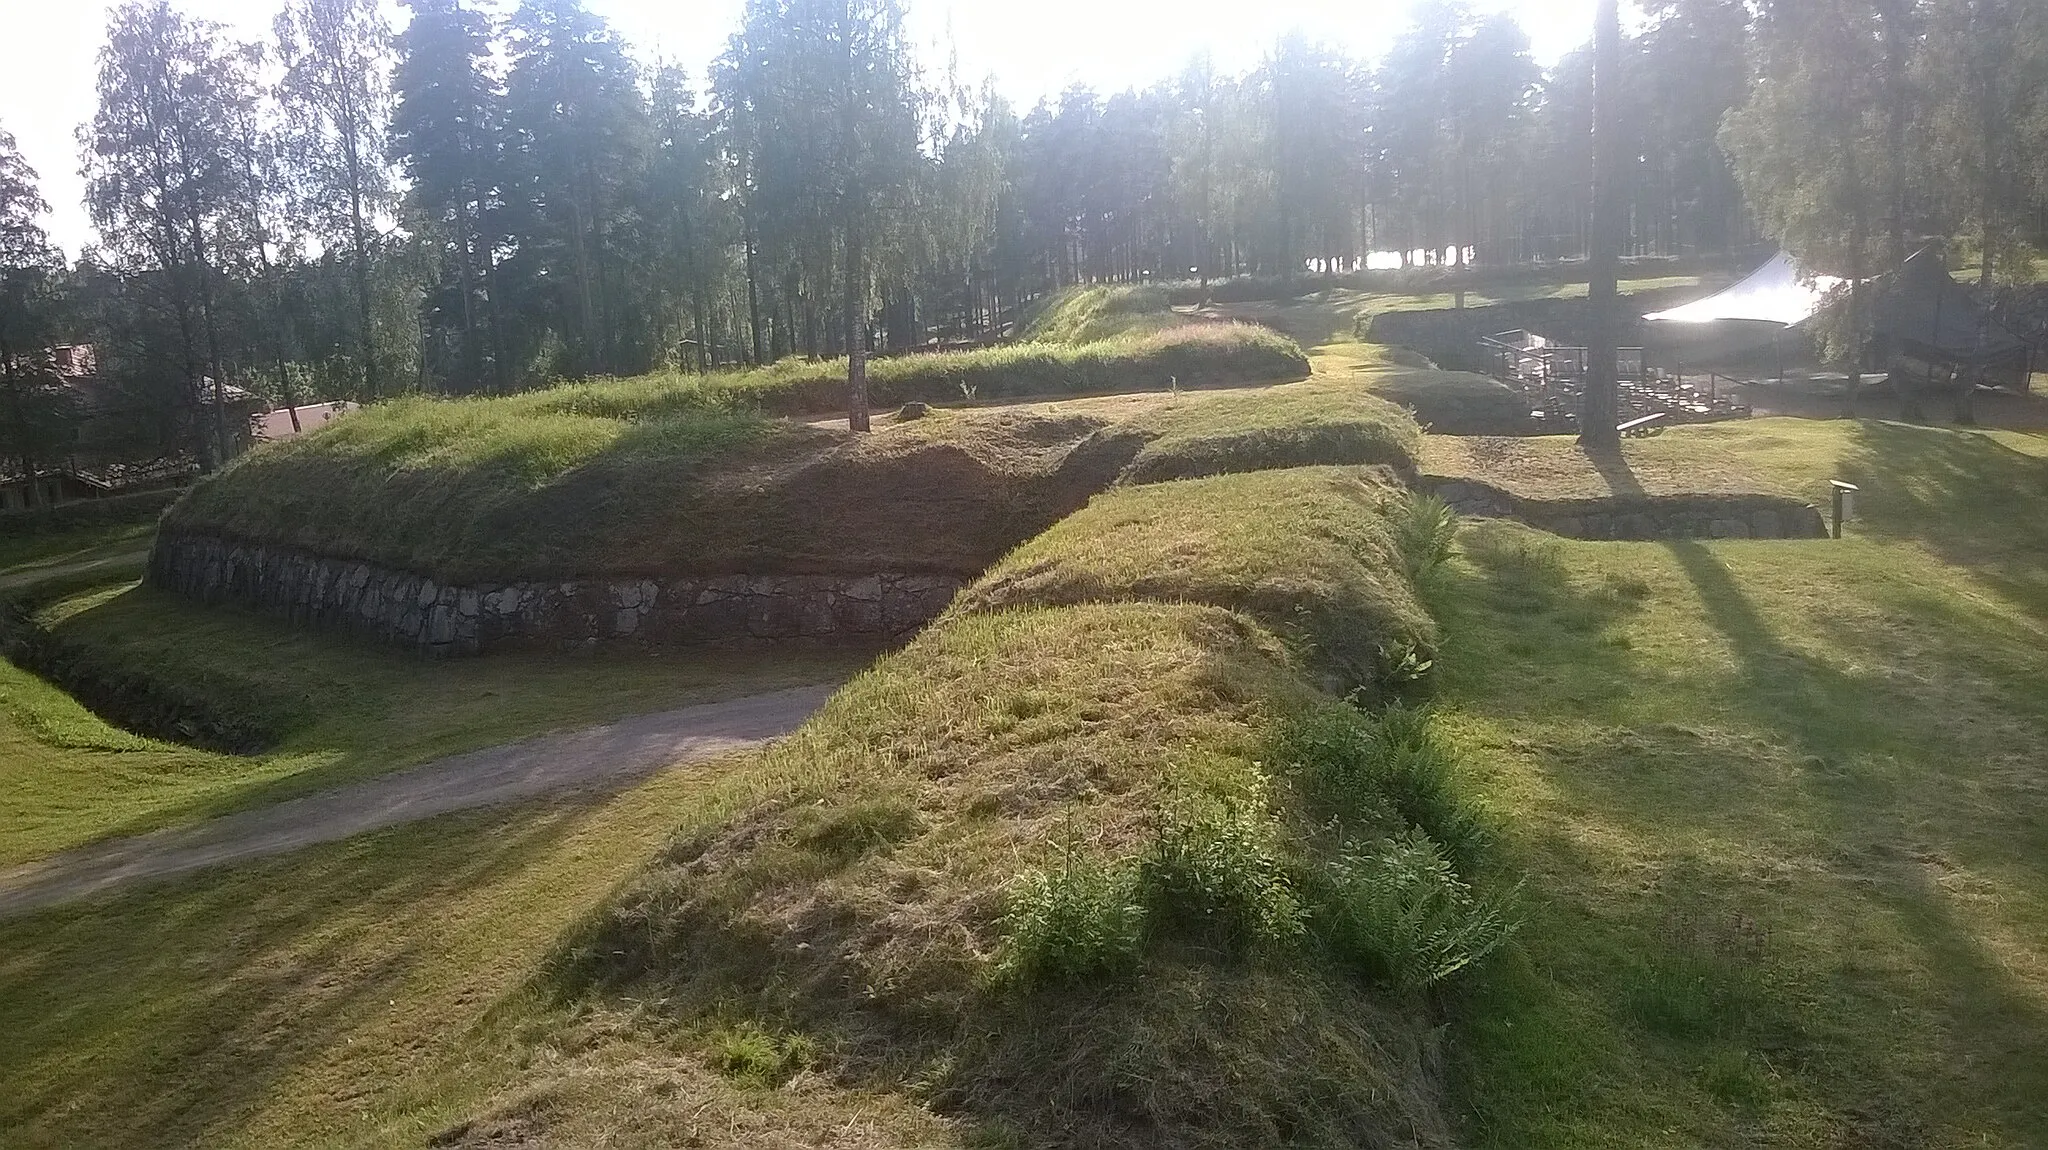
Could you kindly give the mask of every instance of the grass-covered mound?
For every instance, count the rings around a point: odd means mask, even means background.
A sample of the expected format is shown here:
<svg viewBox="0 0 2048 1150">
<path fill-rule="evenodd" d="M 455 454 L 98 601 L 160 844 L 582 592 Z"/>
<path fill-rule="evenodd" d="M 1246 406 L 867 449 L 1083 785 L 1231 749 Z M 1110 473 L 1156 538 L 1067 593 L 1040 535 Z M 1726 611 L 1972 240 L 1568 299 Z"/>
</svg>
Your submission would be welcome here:
<svg viewBox="0 0 2048 1150">
<path fill-rule="evenodd" d="M 955 602 L 954 614 L 983 613 L 1014 607 L 1147 600 L 1202 602 L 1244 612 L 1309 648 L 1309 660 L 1347 689 L 1363 686 L 1373 691 L 1434 658 L 1435 629 L 1405 572 L 1400 530 L 1408 513 L 1404 493 L 1367 471 L 1327 468 L 1253 473 L 1113 490 L 1010 554 Z"/>
<path fill-rule="evenodd" d="M 892 408 L 911 401 L 933 403 L 1114 393 L 1182 387 L 1209 387 L 1300 379 L 1308 374 L 1307 359 L 1291 338 L 1250 323 L 1182 322 L 1154 316 L 1132 324 L 1121 334 L 1077 344 L 1038 340 L 975 350 L 910 354 L 873 359 L 869 365 L 870 398 L 877 408 Z M 725 398 L 769 414 L 792 416 L 828 416 L 845 412 L 845 361 L 787 361 L 755 370 L 706 376 L 662 374 L 611 384 L 585 385 L 598 392 L 697 395 Z"/>
<path fill-rule="evenodd" d="M 1144 483 L 1248 471 L 1328 464 L 1384 465 L 1404 474 L 1412 471 L 1422 449 L 1422 436 L 1413 417 L 1355 384 L 1317 378 L 1283 388 L 1208 397 L 1143 413 L 1128 421 L 1146 442 L 1122 473 L 1125 482 Z"/>
<path fill-rule="evenodd" d="M 632 385 L 579 385 L 502 399 L 404 400 L 365 409 L 318 433 L 255 451 L 181 501 L 164 519 L 166 533 L 200 533 L 373 562 L 450 581 L 641 574 L 977 572 L 1113 483 L 1310 463 L 1374 463 L 1412 470 L 1420 437 L 1403 412 L 1353 390 L 1314 382 L 1249 393 L 1191 392 L 1141 405 L 1135 414 L 1100 413 L 1084 405 L 942 411 L 860 437 L 839 429 L 769 419 L 700 398 Z"/>
<path fill-rule="evenodd" d="M 946 403 L 1104 394 L 1296 380 L 1309 374 L 1308 360 L 1294 340 L 1260 324 L 1194 317 L 1171 311 L 1163 294 L 1149 288 L 1072 288 L 1047 298 L 1021 341 L 989 348 L 880 356 L 868 360 L 870 400 L 880 410 L 911 402 Z M 554 398 L 530 400 L 537 410 L 568 410 L 626 418 L 714 404 L 775 416 L 820 417 L 845 413 L 847 361 L 840 359 L 810 361 L 793 357 L 762 367 L 700 375 L 672 372 L 562 386 L 538 394 Z"/>
<path fill-rule="evenodd" d="M 1441 555 L 1405 551 L 1381 515 L 1380 489 L 1341 472 L 1310 469 L 1124 491 L 1020 552 L 1018 564 L 1105 572 L 1092 594 L 1027 596 L 1009 564 L 977 585 L 963 606 L 848 686 L 805 728 L 770 751 L 726 816 L 688 832 L 565 952 L 556 988 L 573 1014 L 638 1008 L 636 1025 L 686 1036 L 739 1027 L 832 1081 L 909 1096 L 957 1120 L 975 1145 L 1446 1146 L 1422 990 L 1485 955 L 1509 929 L 1500 905 L 1467 885 L 1486 844 L 1485 823 L 1460 796 L 1459 772 L 1425 716 L 1398 708 L 1372 720 L 1316 687 L 1314 653 L 1345 640 L 1364 613 L 1427 633 L 1403 571 Z M 1104 519 L 1129 524 L 1136 552 L 1171 550 L 1143 533 L 1144 507 L 1184 519 L 1217 492 L 1230 503 L 1191 536 L 1189 559 L 1152 580 L 1124 568 Z M 1293 531 L 1227 512 L 1261 505 Z M 1229 609 L 1243 584 L 1256 615 Z M 1256 616 L 1286 621 L 1284 640 Z"/>
<path fill-rule="evenodd" d="M 1062 289 L 1041 300 L 1024 330 L 1024 338 L 1037 343 L 1079 344 L 1135 334 L 1148 334 L 1190 324 L 1190 317 L 1174 312 L 1167 291 L 1158 287 L 1127 285 L 1118 286 L 1100 285 Z"/>
<path fill-rule="evenodd" d="M 1477 373 L 1427 369 L 1386 371 L 1374 378 L 1373 387 L 1383 397 L 1413 412 L 1418 423 L 1437 435 L 1527 435 L 1533 428 L 1529 400 L 1498 380 Z"/>
</svg>

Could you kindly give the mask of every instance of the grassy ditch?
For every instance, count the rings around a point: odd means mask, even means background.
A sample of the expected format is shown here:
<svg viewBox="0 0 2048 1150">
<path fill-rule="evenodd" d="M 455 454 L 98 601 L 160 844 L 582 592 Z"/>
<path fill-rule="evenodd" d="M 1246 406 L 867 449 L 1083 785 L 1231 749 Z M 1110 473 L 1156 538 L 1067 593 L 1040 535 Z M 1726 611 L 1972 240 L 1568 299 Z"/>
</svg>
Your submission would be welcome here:
<svg viewBox="0 0 2048 1150">
<path fill-rule="evenodd" d="M 8 661 L 0 665 L 0 865 L 24 862 L 105 837 L 136 833 L 270 802 L 455 753 L 550 731 L 588 726 L 629 714 L 706 702 L 846 676 L 872 656 L 860 651 L 661 653 L 578 658 L 519 654 L 443 667 L 379 647 L 279 628 L 274 621 L 233 609 L 208 608 L 124 581 L 84 586 L 46 585 L 31 591 L 30 608 L 10 602 L 14 628 L 32 627 L 36 643 L 56 657 L 47 670 L 80 691 L 78 698 Z"/>
<path fill-rule="evenodd" d="M 296 547 L 315 553 L 365 559 L 449 581 L 650 574 L 935 572 L 971 576 L 1113 483 L 1312 463 L 1377 463 L 1411 469 L 1420 438 L 1403 412 L 1356 389 L 1313 381 L 1252 392 L 1187 392 L 1155 396 L 1132 412 L 1096 413 L 1090 402 L 941 412 L 866 435 L 760 418 L 717 405 L 610 407 L 594 384 L 498 400 L 400 401 L 360 412 L 320 433 L 255 451 L 172 509 L 164 528 Z"/>
</svg>

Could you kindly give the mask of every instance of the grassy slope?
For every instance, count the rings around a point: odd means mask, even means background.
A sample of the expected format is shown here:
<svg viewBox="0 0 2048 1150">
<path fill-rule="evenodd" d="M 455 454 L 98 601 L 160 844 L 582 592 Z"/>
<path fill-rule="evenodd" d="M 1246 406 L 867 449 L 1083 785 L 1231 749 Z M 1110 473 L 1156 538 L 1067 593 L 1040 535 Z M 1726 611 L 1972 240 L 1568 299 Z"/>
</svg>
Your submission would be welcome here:
<svg viewBox="0 0 2048 1150">
<path fill-rule="evenodd" d="M 1138 601 L 956 618 L 859 678 L 800 734 L 758 761 L 679 772 L 599 809 L 453 819 L 13 923 L 0 955 L 12 993 L 0 1016 L 19 1036 L 0 1068 L 16 1088 L 1 1119 L 38 1142 L 117 1143 L 148 1134 L 170 1145 L 387 1144 L 463 1124 L 463 1145 L 516 1136 L 572 1144 L 646 1145 L 835 1137 L 854 1145 L 1028 1144 L 1152 1124 L 1221 1146 L 1284 1139 L 1337 1146 L 1376 1129 L 1442 1142 L 1415 1009 L 1313 959 L 1269 968 L 1193 949 L 1156 955 L 1136 989 L 1015 997 L 982 981 L 1007 883 L 1072 835 L 1103 853 L 1139 848 L 1161 805 L 1201 794 L 1281 802 L 1268 752 L 1276 719 L 1316 698 L 1285 648 L 1245 618 L 1211 606 Z M 831 1076 L 804 1074 L 772 1091 L 738 1087 L 764 1035 L 797 1031 Z M 676 838 L 609 919 L 571 931 L 577 916 L 680 819 Z M 1213 483 L 1162 487 L 1200 505 Z M 942 1100 L 954 1118 L 937 1120 L 916 1100 Z"/>
<path fill-rule="evenodd" d="M 597 1015 L 545 1022 L 528 986 L 574 921 L 655 851 L 678 821 L 717 817 L 718 778 L 734 772 L 730 761 L 668 774 L 598 803 L 526 806 L 445 818 L 8 921 L 0 932 L 0 1078 L 0 1129 L 8 1146 L 308 1147 L 417 1145 L 454 1122 L 482 1092 L 529 1069 L 562 1072 L 562 1105 L 577 1110 L 581 1145 L 656 1146 L 686 1144 L 693 1128 L 783 1144 L 820 1145 L 881 1129 L 900 1145 L 944 1145 L 945 1126 L 889 1098 L 838 1089 L 815 1078 L 771 1094 L 730 1081 L 663 1041 L 613 1040 L 627 1020 Z M 662 1124 L 649 1119 L 676 1098 L 688 1100 Z"/>
<path fill-rule="evenodd" d="M 1151 451 L 1164 477 L 1224 469 L 1223 459 L 1284 443 L 1270 416 L 1258 441 L 1208 444 L 1209 458 L 1176 465 L 1177 454 L 1199 447 L 1183 419 L 1131 426 L 976 409 L 884 428 L 870 437 L 768 416 L 832 410 L 844 386 L 834 365 L 788 362 L 751 372 L 709 377 L 670 375 L 571 384 L 514 396 L 450 401 L 416 398 L 378 405 L 318 433 L 254 451 L 172 508 L 165 526 L 373 561 L 454 581 L 611 575 L 932 571 L 971 575 L 1105 486 L 1146 439 L 1180 437 Z M 1256 325 L 1198 320 L 1169 312 L 1157 293 L 1095 288 L 1051 300 L 1041 339 L 981 351 L 876 360 L 871 381 L 877 404 L 1033 395 L 1058 396 L 1268 383 L 1306 375 L 1308 363 L 1291 339 Z M 1345 463 L 1361 449 L 1326 396 L 1321 404 L 1292 403 L 1305 456 Z"/>
<path fill-rule="evenodd" d="M 1600 544 L 1549 540 L 1510 528 L 1470 529 L 1454 578 L 1435 601 L 1449 644 L 1443 700 L 1466 758 L 1486 762 L 1512 862 L 1535 873 L 1522 942 L 1455 1006 L 1448 1047 L 1468 1141 L 1487 1146 L 2040 1144 L 2045 1138 L 2038 1039 L 2048 994 L 2039 746 L 2048 579 L 2041 566 L 2048 446 L 2038 436 L 1758 420 L 1628 443 L 1629 474 L 1646 487 L 1696 470 L 1801 493 L 1833 473 L 1861 480 L 1869 495 L 1849 541 L 1833 543 Z M 0 1018 L 19 1039 L 0 1050 L 28 1142 L 378 1145 L 415 1140 L 491 1097 L 489 1129 L 582 1144 L 825 1140 L 856 1144 L 944 1144 L 960 1136 L 888 1096 L 844 1092 L 806 1073 L 778 1090 L 739 1089 L 703 1068 L 731 1051 L 715 1019 L 691 1030 L 619 1000 L 543 1009 L 522 992 L 574 918 L 682 819 L 684 842 L 705 839 L 731 811 L 789 791 L 790 777 L 736 773 L 707 800 L 697 775 L 660 780 L 554 837 L 546 813 L 444 821 L 16 925 L 0 941 Z M 954 723 L 908 745 L 926 757 L 987 744 L 1029 756 L 1037 733 L 1115 722 L 1115 699 L 1031 725 L 1047 698 L 1017 668 L 972 645 L 912 677 L 863 680 L 841 732 L 913 706 L 917 690 L 955 691 Z M 1615 479 L 1547 444 L 1503 484 L 1538 491 L 1590 490 Z M 1041 795 L 1042 768 L 1015 771 L 1024 798 Z M 233 1058 L 233 1072 L 193 1074 L 213 1057 Z M 1126 661 L 1125 682 L 1145 686 L 1145 666 Z"/>
<path fill-rule="evenodd" d="M 154 524 L 92 525 L 60 532 L 0 537 L 0 594 L 13 593 L 43 580 L 67 576 L 82 570 L 113 566 L 125 560 L 138 560 L 147 553 L 155 532 Z"/>
<path fill-rule="evenodd" d="M 995 1144 L 1347 1145 L 1393 1131 L 1427 1146 L 1443 1142 L 1414 1002 L 1384 996 L 1313 958 L 1247 963 L 1197 947 L 1154 955 L 1134 983 L 1036 994 L 989 984 L 1006 892 L 1025 868 L 1056 863 L 1064 842 L 1094 858 L 1143 851 L 1165 809 L 1196 800 L 1230 804 L 1262 828 L 1268 818 L 1309 824 L 1272 752 L 1276 724 L 1321 697 L 1300 676 L 1300 659 L 1245 617 L 1197 603 L 1233 572 L 1260 565 L 1275 580 L 1342 544 L 1301 534 L 1249 539 L 1245 519 L 1218 515 L 1214 531 L 1180 541 L 1183 578 L 1103 588 L 1091 605 L 1003 610 L 1004 571 L 966 595 L 973 608 L 951 616 L 841 692 L 809 726 L 767 756 L 774 785 L 744 814 L 710 833 L 686 834 L 576 949 L 564 993 L 583 1008 L 658 1000 L 653 1022 L 684 1030 L 730 1016 L 808 1035 L 843 1078 L 938 1101 Z M 1277 472 L 1119 493 L 1053 534 L 1047 547 L 1101 559 L 1090 525 L 1136 499 L 1176 522 L 1221 503 L 1252 503 L 1284 476 L 1325 483 L 1331 476 Z M 1295 650 L 1328 639 L 1309 622 Z"/>
</svg>

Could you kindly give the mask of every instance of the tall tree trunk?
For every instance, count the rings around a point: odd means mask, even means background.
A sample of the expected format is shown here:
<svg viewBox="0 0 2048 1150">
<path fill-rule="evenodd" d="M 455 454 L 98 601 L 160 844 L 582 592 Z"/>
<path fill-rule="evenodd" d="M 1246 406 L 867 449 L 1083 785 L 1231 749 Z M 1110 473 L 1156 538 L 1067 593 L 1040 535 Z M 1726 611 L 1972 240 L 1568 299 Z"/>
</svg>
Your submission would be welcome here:
<svg viewBox="0 0 2048 1150">
<path fill-rule="evenodd" d="M 221 352 L 218 317 L 215 305 L 212 269 L 205 253 L 200 225 L 194 221 L 194 248 L 200 273 L 200 296 L 202 321 L 207 344 L 208 362 L 213 381 L 213 418 L 217 460 L 224 462 L 230 457 L 230 446 L 225 411 L 224 361 Z"/>
<path fill-rule="evenodd" d="M 757 266 L 758 258 L 757 245 L 751 213 L 743 210 L 742 217 L 747 299 L 753 361 L 757 365 L 764 362 L 764 348 L 759 299 Z"/>
<path fill-rule="evenodd" d="M 27 486 L 25 501 L 30 508 L 42 506 L 44 501 L 27 413 L 25 394 L 27 383 L 22 377 L 22 370 L 10 343 L 0 338 L 0 374 L 4 374 L 15 435 L 14 453 Z"/>
<path fill-rule="evenodd" d="M 592 274 L 587 232 L 589 214 L 580 197 L 571 197 L 572 253 L 574 262 L 582 346 L 582 361 L 579 365 L 580 373 L 587 375 L 606 370 L 593 302 Z"/>
<path fill-rule="evenodd" d="M 859 219 L 850 217 L 847 222 L 846 250 L 845 325 L 848 359 L 848 394 L 849 428 L 857 433 L 870 431 L 870 422 L 864 313 L 865 309 L 865 291 L 861 225 Z"/>
<path fill-rule="evenodd" d="M 1884 32 L 1883 82 L 1884 86 L 1887 194 L 1887 259 L 1894 269 L 1906 259 L 1906 125 L 1911 95 L 1906 89 L 1907 43 L 1906 14 L 1913 6 L 1912 0 L 1887 0 L 1882 9 Z"/>
<path fill-rule="evenodd" d="M 1856 418 L 1856 403 L 1863 384 L 1862 361 L 1866 302 L 1867 296 L 1864 281 L 1866 277 L 1865 252 L 1868 242 L 1868 223 L 1863 201 L 1860 197 L 1852 216 L 1852 235 L 1850 257 L 1850 285 L 1847 336 L 1848 347 L 1847 382 L 1844 395 L 1843 418 Z"/>
<path fill-rule="evenodd" d="M 358 131 L 351 115 L 343 136 L 349 180 L 353 276 L 358 327 L 358 346 L 363 365 L 365 398 L 376 398 L 381 392 L 380 370 L 376 360 L 368 268 L 368 228 L 365 220 L 362 167 L 356 139 Z"/>
<path fill-rule="evenodd" d="M 490 248 L 488 237 L 480 237 L 483 241 L 479 252 L 488 330 L 491 338 L 494 362 L 492 374 L 498 393 L 510 393 L 513 389 L 510 358 L 508 353 L 500 304 L 502 297 L 496 286 L 496 259 Z"/>
<path fill-rule="evenodd" d="M 1598 0 L 1595 33 L 1593 105 L 1593 213 L 1589 267 L 1589 320 L 1588 361 L 1580 414 L 1580 445 L 1590 450 L 1614 451 L 1619 448 L 1616 313 L 1618 309 L 1618 182 L 1614 168 L 1618 155 L 1616 101 L 1620 80 L 1620 38 L 1618 0 Z"/>
</svg>

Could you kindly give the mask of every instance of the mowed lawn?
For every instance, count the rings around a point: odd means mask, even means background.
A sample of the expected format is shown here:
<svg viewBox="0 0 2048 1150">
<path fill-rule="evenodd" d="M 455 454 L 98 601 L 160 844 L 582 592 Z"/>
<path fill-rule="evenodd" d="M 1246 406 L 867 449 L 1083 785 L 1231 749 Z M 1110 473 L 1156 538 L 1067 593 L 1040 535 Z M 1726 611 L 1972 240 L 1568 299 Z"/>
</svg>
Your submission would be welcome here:
<svg viewBox="0 0 2048 1150">
<path fill-rule="evenodd" d="M 2048 717 L 2048 439 L 1869 423 L 1762 421 L 1672 433 L 1627 447 L 1632 464 L 1611 477 L 1752 469 L 1767 488 L 1809 491 L 1831 473 L 1863 484 L 1863 513 L 1843 542 L 1583 543 L 1500 524 L 1468 525 L 1454 582 L 1436 604 L 1448 645 L 1442 702 L 1470 762 L 1489 764 L 1482 788 L 1504 816 L 1509 856 L 1530 875 L 1529 912 L 1519 947 L 1452 1005 L 1451 1062 L 1472 1145 L 1495 1147 L 1752 1146 L 1871 1147 L 2048 1146 Z M 1569 441 L 1539 441 L 1520 487 L 1557 492 L 1599 482 L 1572 475 Z"/>
<path fill-rule="evenodd" d="M 610 796 L 585 795 L 451 816 L 0 921 L 0 1147 L 419 1145 L 471 1097 L 466 1084 L 496 1085 L 545 1052 L 526 1041 L 527 987 L 563 934 L 651 855 L 690 811 L 710 820 L 745 788 L 747 755 L 676 770 Z M 65 587 L 39 614 L 69 640 L 188 687 L 213 705 L 282 725 L 285 740 L 266 754 L 229 755 L 139 737 L 112 726 L 42 679 L 0 660 L 0 868 L 93 840 L 242 809 L 483 745 L 643 712 L 848 677 L 874 657 L 867 649 L 791 652 L 696 650 L 572 657 L 532 654 L 438 663 L 332 635 L 298 632 L 243 610 L 207 608 L 122 582 L 76 590 L 71 556 L 149 544 L 146 530 L 109 541 L 98 531 L 20 542 L 7 573 L 51 572 Z M 706 1071 L 704 1089 L 745 1093 Z"/>
</svg>

